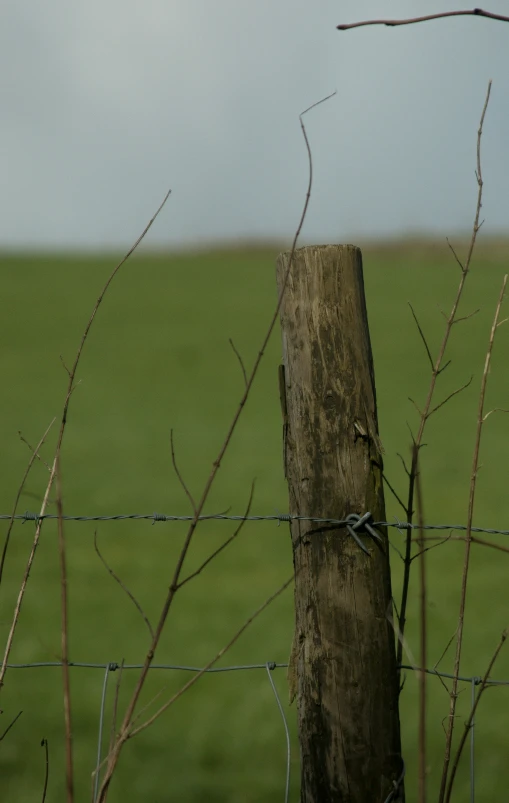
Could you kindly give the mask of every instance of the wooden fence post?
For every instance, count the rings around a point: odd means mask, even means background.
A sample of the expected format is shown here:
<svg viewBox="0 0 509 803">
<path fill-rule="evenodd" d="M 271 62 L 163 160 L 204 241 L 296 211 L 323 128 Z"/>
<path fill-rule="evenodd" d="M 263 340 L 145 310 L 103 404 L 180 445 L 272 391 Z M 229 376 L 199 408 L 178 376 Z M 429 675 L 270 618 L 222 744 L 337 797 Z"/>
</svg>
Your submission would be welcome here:
<svg viewBox="0 0 509 803">
<path fill-rule="evenodd" d="M 380 542 L 362 528 L 355 539 L 345 528 L 302 521 L 290 522 L 295 571 L 295 632 L 289 671 L 290 697 L 297 696 L 299 736 L 301 751 L 301 803 L 384 803 L 404 800 L 400 738 L 394 631 L 392 625 L 392 599 L 387 534 L 382 529 Z M 385 520 L 382 472 L 381 444 L 378 435 L 374 374 L 365 300 L 361 251 L 355 246 L 326 245 L 301 248 L 295 252 L 281 307 L 283 354 L 280 382 L 284 429 L 284 461 L 292 515 L 343 520 L 347 515 L 371 513 L 374 521 Z M 291 254 L 283 253 L 277 259 L 277 279 L 280 292 Z"/>
</svg>

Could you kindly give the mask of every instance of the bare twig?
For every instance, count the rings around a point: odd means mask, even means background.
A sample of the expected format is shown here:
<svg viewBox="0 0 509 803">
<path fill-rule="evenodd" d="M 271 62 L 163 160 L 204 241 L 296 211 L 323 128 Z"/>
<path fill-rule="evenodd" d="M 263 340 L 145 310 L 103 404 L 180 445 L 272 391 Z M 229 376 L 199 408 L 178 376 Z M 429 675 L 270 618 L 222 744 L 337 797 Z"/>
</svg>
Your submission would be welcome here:
<svg viewBox="0 0 509 803">
<path fill-rule="evenodd" d="M 426 541 L 431 540 L 435 540 L 438 542 L 430 546 L 422 549 L 411 557 L 411 561 L 418 559 L 424 554 L 439 546 L 441 546 L 448 542 L 452 537 L 452 533 L 447 536 L 445 536 L 435 539 L 431 539 L 427 537 L 423 533 L 416 537 L 411 540 L 419 545 L 418 546 L 422 546 Z"/>
<path fill-rule="evenodd" d="M 157 699 L 163 694 L 167 687 L 163 686 L 156 694 L 137 714 L 131 721 L 130 728 L 121 744 L 120 735 L 110 743 L 110 752 L 95 770 L 99 772 L 106 763 L 110 764 L 114 760 L 116 765 L 118 758 L 114 756 L 120 752 L 123 742 L 135 736 L 150 725 L 179 698 L 201 677 L 212 668 L 233 645 L 248 627 L 294 580 L 293 575 L 249 617 L 235 634 L 228 644 L 220 650 L 210 662 L 202 668 L 168 701 L 148 720 L 135 728 L 135 724 L 146 710 L 152 706 Z M 101 803 L 105 800 L 111 779 L 111 773 L 105 776 L 95 803 Z"/>
<path fill-rule="evenodd" d="M 0 561 L 0 583 L 1 585 L 7 552 L 10 540 L 11 533 L 13 526 L 19 500 L 24 488 L 27 478 L 35 460 L 39 455 L 38 453 L 46 438 L 55 420 L 53 419 L 33 452 L 17 492 L 10 520 L 8 526 L 1 558 Z"/>
<path fill-rule="evenodd" d="M 308 209 L 311 192 L 313 173 L 312 157 L 309 142 L 303 120 L 303 115 L 331 97 L 330 95 L 306 109 L 300 116 L 300 124 L 307 152 L 309 169 L 307 190 L 301 216 L 293 240 L 288 264 L 276 306 L 239 403 L 229 426 L 222 445 L 212 467 L 193 516 L 171 579 L 167 596 L 163 605 L 152 643 L 146 657 L 131 699 L 127 706 L 114 749 L 111 753 L 99 795 L 98 803 L 103 803 L 123 746 L 131 734 L 131 721 L 142 690 L 177 590 L 182 570 L 194 533 L 225 454 L 228 448 L 258 372 L 259 367 L 277 321 L 284 294 L 293 263 L 297 243 Z"/>
<path fill-rule="evenodd" d="M 131 600 L 137 609 L 145 623 L 152 639 L 154 635 L 154 632 L 151 624 L 147 616 L 143 610 L 140 604 L 131 591 L 127 587 L 120 578 L 110 566 L 105 559 L 99 549 L 97 541 L 97 529 L 94 533 L 94 546 L 96 553 L 108 572 L 126 594 Z"/>
<path fill-rule="evenodd" d="M 410 473 L 403 457 L 400 453 L 397 453 L 397 455 L 400 459 L 404 470 L 408 477 L 410 477 Z M 404 506 L 405 511 L 407 514 L 407 508 L 408 507 Z"/>
<path fill-rule="evenodd" d="M 343 24 L 336 26 L 338 30 L 349 30 L 354 28 L 377 25 L 382 25 L 392 27 L 418 23 L 445 18 L 459 16 L 474 16 L 483 17 L 499 21 L 509 22 L 509 16 L 502 15 L 483 10 L 479 8 L 475 8 L 471 10 L 462 10 L 437 13 L 413 18 L 397 20 L 393 19 L 378 19 L 362 21 L 348 24 Z"/>
<path fill-rule="evenodd" d="M 187 583 L 202 572 L 205 567 L 230 544 L 238 537 L 247 519 L 243 518 L 232 535 L 227 539 L 215 550 L 209 555 L 197 569 L 190 574 L 183 580 L 178 583 L 178 588 L 182 588 Z M 254 481 L 251 486 L 250 494 L 244 516 L 246 517 L 249 515 L 254 493 Z"/>
<path fill-rule="evenodd" d="M 473 706 L 469 716 L 465 722 L 463 731 L 451 769 L 449 782 L 445 799 L 445 803 L 449 803 L 451 796 L 453 786 L 462 752 L 464 748 L 468 735 L 473 724 L 474 717 L 480 701 L 480 699 L 486 689 L 490 674 L 501 650 L 509 634 L 509 629 L 503 630 L 503 632 L 500 640 L 493 654 L 483 678 Z"/>
<path fill-rule="evenodd" d="M 461 271 L 465 270 L 464 269 L 464 266 L 459 257 L 455 249 L 448 238 L 446 236 L 446 241 L 448 245 L 449 249 L 450 249 Z"/>
<path fill-rule="evenodd" d="M 196 505 L 195 501 L 186 484 L 177 465 L 174 445 L 173 428 L 170 432 L 170 438 L 171 450 L 172 464 L 177 477 L 191 505 L 194 514 L 196 511 Z"/>
<path fill-rule="evenodd" d="M 486 413 L 484 416 L 483 421 L 486 421 L 489 416 L 494 413 L 498 412 L 509 413 L 509 409 L 505 408 L 494 408 Z"/>
<path fill-rule="evenodd" d="M 388 479 L 384 472 L 382 472 L 382 479 L 386 484 L 396 500 L 399 504 L 403 510 L 406 516 L 406 507 L 404 503 Z"/>
<path fill-rule="evenodd" d="M 470 319 L 480 312 L 480 308 L 476 309 L 470 313 L 463 316 L 457 317 L 453 323 L 456 324 Z"/>
<path fill-rule="evenodd" d="M 434 407 L 428 412 L 428 418 L 444 406 L 447 402 L 467 388 L 469 387 L 473 379 L 473 374 L 468 381 L 458 388 L 456 389 L 446 396 L 447 397 Z"/>
<path fill-rule="evenodd" d="M 169 190 L 156 212 L 135 242 L 111 273 L 98 297 L 83 333 L 69 376 L 69 381 L 63 407 L 61 423 L 50 476 L 41 507 L 30 554 L 28 558 L 15 607 L 11 626 L 7 640 L 0 672 L 0 690 L 3 685 L 9 656 L 24 596 L 32 565 L 38 545 L 43 522 L 43 518 L 47 505 L 51 489 L 55 478 L 58 458 L 61 450 L 68 414 L 70 399 L 74 390 L 76 373 L 85 344 L 99 308 L 113 280 L 121 268 L 138 247 L 148 232 L 164 206 L 172 190 Z"/>
<path fill-rule="evenodd" d="M 45 748 L 45 776 L 43 790 L 42 799 L 42 803 L 45 803 L 48 785 L 49 775 L 49 755 L 48 740 L 44 738 L 41 742 L 41 746 Z"/>
<path fill-rule="evenodd" d="M 244 381 L 244 385 L 247 386 L 247 375 L 244 363 L 242 358 L 239 352 L 235 346 L 233 340 L 229 337 L 229 342 L 234 353 L 237 358 L 243 375 Z"/>
<path fill-rule="evenodd" d="M 70 682 L 69 669 L 68 638 L 68 587 L 66 561 L 66 554 L 63 521 L 63 507 L 60 462 L 60 456 L 58 456 L 56 471 L 56 499 L 58 519 L 58 543 L 60 562 L 61 610 L 61 637 L 63 684 L 63 692 L 65 735 L 66 777 L 66 791 L 67 803 L 73 803 L 74 797 L 73 764 L 72 729 Z"/>
<path fill-rule="evenodd" d="M 434 546 L 438 546 L 444 544 L 449 540 L 466 542 L 466 536 L 455 535 L 451 533 L 450 535 L 445 537 L 441 536 L 426 536 L 424 540 L 427 541 L 438 541 Z M 470 539 L 472 543 L 492 548 L 504 552 L 509 553 L 509 547 L 505 547 L 499 544 L 476 537 L 472 535 Z M 414 537 L 413 541 L 417 542 L 421 540 Z M 426 551 L 435 547 L 428 547 L 425 551 Z M 411 558 L 413 559 L 419 555 L 415 555 Z"/>
<path fill-rule="evenodd" d="M 222 648 L 210 662 L 198 672 L 156 712 L 149 719 L 133 730 L 128 734 L 128 738 L 132 738 L 150 725 L 181 696 L 209 669 L 227 652 L 256 618 L 295 580 L 293 575 L 253 613 L 244 623 L 231 639 L 226 646 Z"/>
<path fill-rule="evenodd" d="M 459 676 L 462 647 L 467 585 L 472 538 L 471 527 L 472 529 L 477 476 L 479 465 L 479 456 L 484 418 L 484 406 L 488 376 L 490 367 L 495 337 L 508 278 L 507 274 L 503 281 L 495 312 L 488 345 L 479 396 L 476 433 L 472 463 L 465 542 L 465 551 L 460 598 L 455 660 L 453 673 L 456 677 L 453 681 L 450 699 L 449 721 L 447 731 L 443 770 L 442 775 L 439 799 L 439 803 L 443 803 L 446 793 L 455 715 L 458 692 L 458 683 L 457 676 Z"/>
<path fill-rule="evenodd" d="M 21 715 L 22 715 L 23 711 L 19 711 L 18 713 L 6 728 L 4 731 L 0 736 L 0 742 L 2 741 L 14 725 Z"/>
<path fill-rule="evenodd" d="M 41 456 L 38 452 L 38 446 L 35 450 L 28 441 L 23 435 L 21 431 L 17 431 L 21 441 L 25 443 L 31 452 L 39 460 L 44 464 L 48 471 L 51 471 L 51 467 Z M 52 424 L 55 420 L 54 418 Z"/>
<path fill-rule="evenodd" d="M 477 167 L 476 176 L 478 188 L 476 207 L 471 238 L 465 262 L 462 268 L 460 281 L 452 307 L 446 322 L 444 334 L 433 369 L 427 396 L 420 420 L 418 431 L 414 441 L 417 449 L 413 451 L 412 465 L 409 473 L 409 483 L 407 509 L 407 521 L 411 524 L 413 514 L 416 468 L 415 460 L 422 445 L 425 428 L 430 412 L 436 386 L 437 379 L 443 367 L 444 357 L 467 279 L 478 234 L 481 225 L 480 218 L 482 203 L 483 184 L 481 160 L 481 145 L 483 126 L 490 96 L 492 82 L 489 81 L 477 135 L 477 146 L 476 155 Z M 406 614 L 410 576 L 412 539 L 408 529 L 405 550 L 405 558 L 399 626 L 401 633 L 405 634 Z M 397 661 L 398 667 L 402 662 L 402 641 L 399 641 L 397 651 Z"/>
<path fill-rule="evenodd" d="M 434 368 L 434 364 L 432 356 L 426 339 L 415 312 L 412 303 L 408 302 L 410 308 L 415 322 L 424 345 L 431 367 L 432 372 Z"/>
</svg>

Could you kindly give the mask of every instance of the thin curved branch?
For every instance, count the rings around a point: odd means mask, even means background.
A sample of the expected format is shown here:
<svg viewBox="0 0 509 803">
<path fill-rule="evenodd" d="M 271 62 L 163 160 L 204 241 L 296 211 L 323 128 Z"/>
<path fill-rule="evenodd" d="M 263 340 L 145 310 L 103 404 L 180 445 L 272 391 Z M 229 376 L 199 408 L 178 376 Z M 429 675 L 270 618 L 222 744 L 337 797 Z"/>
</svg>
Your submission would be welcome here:
<svg viewBox="0 0 509 803">
<path fill-rule="evenodd" d="M 378 19 L 368 20 L 347 24 L 341 24 L 336 26 L 337 30 L 343 31 L 361 27 L 381 25 L 391 27 L 401 26 L 419 23 L 451 17 L 464 16 L 473 16 L 482 17 L 504 22 L 509 22 L 509 16 L 499 14 L 483 10 L 479 8 L 475 8 L 471 10 L 462 10 L 446 12 L 442 12 L 418 17 L 397 20 L 393 19 Z"/>
<path fill-rule="evenodd" d="M 200 517 L 218 473 L 222 461 L 229 446 L 256 377 L 261 362 L 277 322 L 286 287 L 293 265 L 295 251 L 307 212 L 310 200 L 313 177 L 313 166 L 311 150 L 306 130 L 302 119 L 305 114 L 327 100 L 336 93 L 332 94 L 313 104 L 300 115 L 299 119 L 308 158 L 308 185 L 301 215 L 293 240 L 288 264 L 276 306 L 252 368 L 243 394 L 231 421 L 222 445 L 213 463 L 209 476 L 206 481 L 187 533 L 171 579 L 167 596 L 162 608 L 152 643 L 146 657 L 131 699 L 126 709 L 114 750 L 110 755 L 104 778 L 100 789 L 97 803 L 103 803 L 124 744 L 131 735 L 132 718 L 143 688 L 177 590 L 183 566 Z"/>
<path fill-rule="evenodd" d="M 177 477 L 191 505 L 194 514 L 196 511 L 196 504 L 194 499 L 186 484 L 178 467 L 176 459 L 174 444 L 173 428 L 170 432 L 170 438 L 171 450 L 172 464 Z"/>
<path fill-rule="evenodd" d="M 461 586 L 456 647 L 453 673 L 455 677 L 453 681 L 450 699 L 449 721 L 447 730 L 444 760 L 439 798 L 439 803 L 447 802 L 450 798 L 453 776 L 447 786 L 450 759 L 458 693 L 458 679 L 460 668 L 462 649 L 468 575 L 470 563 L 470 554 L 472 539 L 472 530 L 480 448 L 484 418 L 484 407 L 488 377 L 490 368 L 495 337 L 508 279 L 507 273 L 504 277 L 490 333 L 479 395 L 476 432 L 471 472 L 467 520 L 467 528 L 465 538 L 465 551 Z"/>
<path fill-rule="evenodd" d="M 0 742 L 2 741 L 11 729 L 15 724 L 22 714 L 23 712 L 21 709 L 18 713 L 6 728 L 2 734 L 0 736 Z"/>
<path fill-rule="evenodd" d="M 133 245 L 112 271 L 98 297 L 84 331 L 78 347 L 74 362 L 69 374 L 69 381 L 63 407 L 61 423 L 49 479 L 43 499 L 30 552 L 14 610 L 12 622 L 7 639 L 0 674 L 0 691 L 3 685 L 9 657 L 32 565 L 39 542 L 43 522 L 43 518 L 56 474 L 58 458 L 61 450 L 67 421 L 70 399 L 75 387 L 74 381 L 83 350 L 98 310 L 113 280 L 121 268 L 135 251 L 150 229 L 165 205 L 172 190 L 169 190 L 157 210 Z"/>
<path fill-rule="evenodd" d="M 254 493 L 254 481 L 251 486 L 250 494 L 244 516 L 231 536 L 222 543 L 220 547 L 219 547 L 210 554 L 197 569 L 190 574 L 183 580 L 179 582 L 178 587 L 180 589 L 187 583 L 202 572 L 205 567 L 230 544 L 237 538 L 246 522 L 246 519 L 250 512 L 252 502 Z"/>
<path fill-rule="evenodd" d="M 149 631 L 151 638 L 155 635 L 151 624 L 147 616 L 144 612 L 140 604 L 137 600 L 134 595 L 127 587 L 115 572 L 109 565 L 103 556 L 99 549 L 97 541 L 97 530 L 94 531 L 94 546 L 96 553 L 108 572 L 126 594 L 133 603 L 140 614 Z"/>
<path fill-rule="evenodd" d="M 432 370 L 434 369 L 434 364 L 432 356 L 426 339 L 421 326 L 419 322 L 413 307 L 410 301 L 407 302 L 410 308 L 415 322 L 424 345 Z"/>
<path fill-rule="evenodd" d="M 1 585 L 7 552 L 9 546 L 11 533 L 13 526 L 19 500 L 30 471 L 36 458 L 40 459 L 39 450 L 42 446 L 55 420 L 55 417 L 49 425 L 32 454 L 26 470 L 19 487 L 15 500 L 12 513 L 9 522 L 1 558 L 0 561 L 0 583 Z"/>
<path fill-rule="evenodd" d="M 476 206 L 471 237 L 466 259 L 463 265 L 460 280 L 454 301 L 445 325 L 445 330 L 432 373 L 426 399 L 422 413 L 418 430 L 414 443 L 418 447 L 413 453 L 412 465 L 410 469 L 407 507 L 408 522 L 412 523 L 416 475 L 416 462 L 418 451 L 422 445 L 424 433 L 436 387 L 437 379 L 444 367 L 444 359 L 454 322 L 457 318 L 458 310 L 463 294 L 473 255 L 478 233 L 481 226 L 480 220 L 483 192 L 483 183 L 481 159 L 481 145 L 484 122 L 490 98 L 492 82 L 489 80 L 477 134 L 476 161 L 476 177 L 478 188 Z M 410 580 L 411 552 L 412 543 L 410 530 L 408 530 L 405 551 L 405 561 L 399 625 L 400 631 L 404 634 L 406 622 L 406 613 Z M 402 665 L 402 640 L 397 646 L 397 665 Z"/>
<path fill-rule="evenodd" d="M 244 381 L 244 385 L 247 386 L 248 378 L 247 380 L 247 375 L 245 367 L 243 360 L 232 339 L 229 337 L 229 342 L 232 349 L 239 363 L 243 376 Z"/>
</svg>

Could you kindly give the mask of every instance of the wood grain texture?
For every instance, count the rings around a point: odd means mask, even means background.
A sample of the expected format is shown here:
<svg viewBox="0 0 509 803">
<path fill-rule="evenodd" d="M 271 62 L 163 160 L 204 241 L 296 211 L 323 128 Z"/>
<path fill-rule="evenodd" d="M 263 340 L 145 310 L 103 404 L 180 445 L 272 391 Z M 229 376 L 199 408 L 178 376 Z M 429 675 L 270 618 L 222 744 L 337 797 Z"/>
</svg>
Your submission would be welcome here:
<svg viewBox="0 0 509 803">
<path fill-rule="evenodd" d="M 301 758 L 301 800 L 305 803 L 365 803 L 369 801 L 384 802 L 402 771 L 391 591 L 387 535 L 383 532 L 383 547 L 364 534 L 360 536 L 371 555 L 367 556 L 343 528 L 314 533 L 317 524 L 293 521 L 291 527 L 295 572 L 295 633 L 289 680 L 297 696 Z M 373 365 L 365 300 L 361 252 L 356 246 L 310 246 L 296 250 L 281 307 L 283 353 L 285 429 L 284 461 L 289 490 L 290 514 L 340 519 L 352 513 L 371 512 L 375 520 L 385 520 L 381 447 L 378 433 Z M 277 263 L 278 288 L 281 292 L 290 254 L 280 254 Z"/>
</svg>

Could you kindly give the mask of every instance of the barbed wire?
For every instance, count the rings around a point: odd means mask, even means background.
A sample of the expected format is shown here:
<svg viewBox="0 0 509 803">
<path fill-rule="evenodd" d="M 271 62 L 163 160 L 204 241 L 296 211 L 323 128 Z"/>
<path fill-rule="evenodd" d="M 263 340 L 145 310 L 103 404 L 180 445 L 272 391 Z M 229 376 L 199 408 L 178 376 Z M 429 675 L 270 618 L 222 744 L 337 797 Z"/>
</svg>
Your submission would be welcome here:
<svg viewBox="0 0 509 803">
<path fill-rule="evenodd" d="M 473 526 L 469 528 L 463 524 L 421 524 L 399 520 L 396 516 L 393 521 L 373 521 L 370 512 L 360 516 L 353 514 L 343 519 L 325 518 L 278 513 L 267 515 L 232 515 L 224 513 L 199 515 L 197 521 L 214 521 L 251 522 L 270 521 L 277 522 L 278 526 L 283 522 L 301 521 L 339 528 L 346 528 L 352 524 L 352 518 L 356 521 L 362 520 L 363 524 L 368 523 L 372 527 L 395 528 L 399 530 L 442 530 L 470 532 L 509 536 L 509 529 L 502 529 Z M 85 516 L 63 515 L 61 520 L 68 521 L 86 522 L 93 521 L 149 520 L 154 524 L 158 522 L 190 522 L 194 520 L 194 515 L 186 515 L 180 516 L 155 513 L 149 514 L 122 514 Z M 41 514 L 26 511 L 22 514 L 17 514 L 13 517 L 9 514 L 0 514 L 0 520 L 12 520 L 25 522 L 32 521 L 37 523 L 42 520 L 58 520 L 59 516 L 55 514 Z"/>
</svg>

